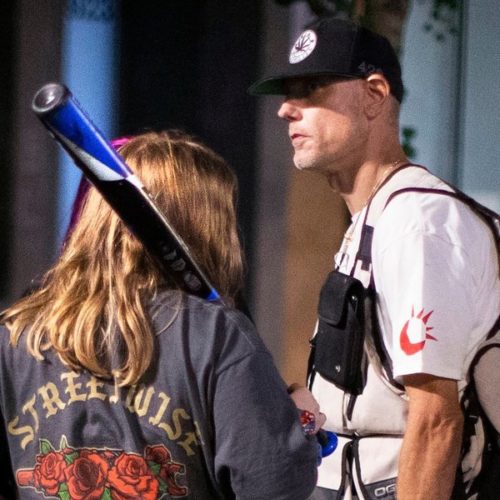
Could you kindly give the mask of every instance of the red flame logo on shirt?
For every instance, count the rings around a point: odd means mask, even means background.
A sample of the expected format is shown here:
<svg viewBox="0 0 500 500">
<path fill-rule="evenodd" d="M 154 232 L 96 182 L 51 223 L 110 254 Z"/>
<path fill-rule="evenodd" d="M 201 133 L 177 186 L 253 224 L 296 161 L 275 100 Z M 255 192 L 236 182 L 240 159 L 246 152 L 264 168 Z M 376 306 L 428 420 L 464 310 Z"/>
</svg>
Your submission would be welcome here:
<svg viewBox="0 0 500 500">
<path fill-rule="evenodd" d="M 415 317 L 413 305 L 410 319 L 406 322 L 401 331 L 400 336 L 400 344 L 401 348 L 407 355 L 411 355 L 421 351 L 424 347 L 427 339 L 437 341 L 437 339 L 428 333 L 428 332 L 434 328 L 426 326 L 429 319 L 433 312 L 432 310 L 424 316 L 424 309 L 422 309 Z M 417 338 L 423 339 L 413 343 L 410 339 L 410 333 L 413 340 Z"/>
</svg>

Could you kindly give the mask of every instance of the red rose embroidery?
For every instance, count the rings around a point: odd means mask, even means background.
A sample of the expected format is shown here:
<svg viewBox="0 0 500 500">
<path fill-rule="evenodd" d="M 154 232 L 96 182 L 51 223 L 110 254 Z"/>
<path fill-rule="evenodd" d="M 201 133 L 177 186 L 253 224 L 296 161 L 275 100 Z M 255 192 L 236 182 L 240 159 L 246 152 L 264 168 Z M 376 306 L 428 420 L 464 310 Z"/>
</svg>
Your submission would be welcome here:
<svg viewBox="0 0 500 500">
<path fill-rule="evenodd" d="M 171 461 L 171 456 L 169 450 L 165 446 L 161 445 L 156 445 L 154 446 L 147 446 L 145 450 L 145 459 L 148 461 L 152 461 L 162 465 L 166 464 Z"/>
<path fill-rule="evenodd" d="M 37 456 L 37 463 L 35 466 L 33 473 L 33 485 L 38 489 L 44 491 L 46 495 L 56 496 L 59 489 L 60 482 L 64 480 L 64 470 L 66 466 L 63 454 L 53 451 L 46 454 Z"/>
<path fill-rule="evenodd" d="M 152 473 L 143 457 L 136 455 L 122 453 L 116 460 L 113 468 L 109 471 L 108 478 L 112 498 L 117 500 L 133 498 L 149 499 L 156 500 L 159 487 L 158 481 Z"/>
<path fill-rule="evenodd" d="M 106 483 L 107 474 L 110 467 L 108 461 L 103 458 L 94 452 L 83 450 L 70 466 L 65 470 L 65 475 L 67 482 L 68 490 L 72 499 L 90 499 L 88 500 L 100 499 L 103 494 Z"/>
<path fill-rule="evenodd" d="M 146 446 L 143 457 L 134 453 L 126 453 L 120 450 L 81 448 L 73 448 L 68 445 L 66 437 L 62 436 L 58 452 L 48 439 L 40 439 L 40 453 L 36 457 L 35 466 L 31 469 L 19 469 L 16 473 L 17 484 L 21 488 L 33 488 L 45 497 L 71 498 L 77 500 L 100 500 L 104 498 L 119 500 L 141 499 L 148 500 L 155 500 L 166 495 L 179 497 L 188 495 L 188 488 L 177 484 L 178 474 L 184 474 L 185 466 L 172 460 L 169 450 L 164 445 Z"/>
<path fill-rule="evenodd" d="M 179 473 L 184 473 L 185 466 L 172 461 L 171 456 L 167 448 L 162 445 L 157 445 L 155 446 L 147 446 L 145 450 L 145 457 L 146 461 L 150 461 L 160 465 L 160 471 L 158 475 L 164 480 L 167 485 L 167 491 L 170 495 L 177 496 L 183 496 L 187 495 L 187 488 L 178 485 L 176 475 Z"/>
</svg>

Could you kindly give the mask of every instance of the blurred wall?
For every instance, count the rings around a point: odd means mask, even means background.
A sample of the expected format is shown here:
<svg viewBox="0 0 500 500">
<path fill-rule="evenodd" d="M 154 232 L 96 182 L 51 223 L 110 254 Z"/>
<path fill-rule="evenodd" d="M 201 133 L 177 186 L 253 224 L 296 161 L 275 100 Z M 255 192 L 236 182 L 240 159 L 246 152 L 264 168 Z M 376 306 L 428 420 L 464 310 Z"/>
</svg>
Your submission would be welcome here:
<svg viewBox="0 0 500 500">
<path fill-rule="evenodd" d="M 282 101 L 281 97 L 255 97 L 259 101 L 258 130 L 257 140 L 259 145 L 257 160 L 259 175 L 256 202 L 258 209 L 256 224 L 255 253 L 253 280 L 255 318 L 258 329 L 276 359 L 287 382 L 305 382 L 309 342 L 315 324 L 319 290 L 332 266 L 333 256 L 339 245 L 347 223 L 347 214 L 340 197 L 331 191 L 324 178 L 314 173 L 296 171 L 292 159 L 293 151 L 288 137 L 287 124 L 278 118 L 276 113 Z M 286 9 L 268 1 L 265 6 L 262 33 L 261 66 L 259 74 L 263 75 L 273 70 L 289 53 L 290 47 L 312 16 L 310 9 L 304 2 L 299 2 Z"/>
<path fill-rule="evenodd" d="M 106 137 L 111 138 L 116 134 L 118 109 L 117 83 L 119 42 L 118 33 L 118 0 L 84 1 L 67 1 L 62 33 L 62 80 L 68 87 L 93 122 Z M 78 186 L 82 175 L 65 151 L 59 149 L 59 157 L 57 202 L 57 233 L 56 252 L 60 247 L 67 231 Z"/>
<path fill-rule="evenodd" d="M 7 265 L 2 268 L 2 277 L 6 290 L 1 299 L 7 301 L 18 296 L 30 285 L 31 281 L 46 269 L 53 257 L 55 230 L 55 211 L 57 174 L 56 161 L 56 146 L 31 111 L 31 101 L 36 91 L 46 82 L 59 79 L 60 69 L 62 15 L 64 2 L 59 0 L 20 0 L 12 3 L 14 9 L 10 20 L 13 56 L 6 70 L 10 74 L 12 105 L 8 126 L 12 129 L 9 135 L 9 162 L 1 168 L 9 170 L 9 192 L 7 196 L 10 207 L 8 215 L 9 237 L 6 243 L 9 247 Z"/>
<path fill-rule="evenodd" d="M 251 2 L 182 0 L 149 1 L 147 10 L 141 2 L 125 1 L 121 3 L 120 123 L 119 127 L 122 134 L 135 133 L 145 129 L 181 128 L 197 136 L 225 158 L 235 170 L 240 183 L 239 210 L 241 232 L 249 263 L 249 273 L 253 272 L 253 253 L 256 164 L 255 159 L 256 101 L 245 92 L 257 72 L 258 52 L 262 33 L 260 25 L 260 2 Z"/>
<path fill-rule="evenodd" d="M 416 134 L 412 142 L 416 152 L 414 160 L 427 166 L 438 175 L 451 182 L 493 209 L 500 211 L 500 172 L 496 159 L 500 157 L 499 124 L 500 102 L 497 83 L 500 78 L 500 13 L 497 0 L 483 0 L 459 3 L 457 9 L 449 12 L 447 24 L 433 19 L 431 13 L 431 2 L 412 2 L 404 37 L 402 59 L 403 77 L 407 92 L 403 103 L 401 117 L 402 125 L 413 128 Z"/>
<path fill-rule="evenodd" d="M 498 164 L 500 156 L 500 94 L 498 82 L 500 82 L 500 6 L 497 0 L 483 0 L 466 3 L 467 7 L 465 14 L 466 28 L 464 51 L 463 81 L 461 110 L 463 122 L 461 140 L 462 147 L 460 157 L 461 163 L 460 184 L 465 191 L 486 205 L 500 213 L 500 168 Z"/>
<path fill-rule="evenodd" d="M 12 156 L 12 147 L 11 143 L 13 135 L 12 125 L 11 121 L 14 109 L 14 80 L 13 76 L 14 54 L 14 25 L 15 5 L 11 2 L 0 2 L 0 18 L 2 22 L 0 33 L 0 59 L 2 63 L 2 70 L 0 74 L 0 173 L 1 177 L 0 190 L 0 299 L 8 293 L 8 270 L 9 266 L 11 229 L 10 216 L 11 212 Z"/>
</svg>

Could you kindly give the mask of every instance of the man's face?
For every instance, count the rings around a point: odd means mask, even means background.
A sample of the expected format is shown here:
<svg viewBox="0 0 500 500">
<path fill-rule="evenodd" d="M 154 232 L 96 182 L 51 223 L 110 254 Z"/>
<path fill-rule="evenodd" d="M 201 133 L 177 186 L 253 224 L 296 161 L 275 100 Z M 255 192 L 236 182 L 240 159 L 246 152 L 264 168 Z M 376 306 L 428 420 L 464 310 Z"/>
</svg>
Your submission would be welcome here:
<svg viewBox="0 0 500 500">
<path fill-rule="evenodd" d="M 311 169 L 324 172 L 333 172 L 356 164 L 363 155 L 368 133 L 368 121 L 363 112 L 363 80 L 321 76 L 291 79 L 285 85 L 286 97 L 277 115 L 289 122 L 289 134 L 294 150 L 294 163 L 300 170 Z"/>
</svg>

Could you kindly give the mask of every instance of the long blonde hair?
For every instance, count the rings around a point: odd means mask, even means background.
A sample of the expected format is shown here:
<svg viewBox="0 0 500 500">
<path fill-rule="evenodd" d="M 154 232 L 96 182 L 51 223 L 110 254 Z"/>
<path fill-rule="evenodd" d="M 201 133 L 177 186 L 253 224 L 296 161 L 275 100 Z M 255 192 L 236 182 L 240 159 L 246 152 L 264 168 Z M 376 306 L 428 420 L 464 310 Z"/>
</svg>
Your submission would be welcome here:
<svg viewBox="0 0 500 500">
<path fill-rule="evenodd" d="M 78 220 L 56 264 L 45 276 L 41 287 L 3 312 L 2 321 L 9 328 L 12 345 L 17 345 L 23 333 L 30 353 L 37 359 L 43 359 L 43 351 L 53 348 L 67 366 L 77 370 L 84 368 L 97 376 L 117 378 L 120 385 L 130 385 L 138 382 L 152 362 L 154 351 L 154 336 L 146 307 L 151 297 L 161 289 L 174 287 L 136 239 L 95 189 L 91 187 L 83 203 Z M 243 282 L 243 261 L 236 223 L 236 177 L 224 160 L 210 149 L 179 130 L 156 133 L 147 133 L 133 138 L 118 150 L 126 162 L 144 183 L 157 204 L 187 244 L 210 281 L 228 302 L 232 302 L 241 290 Z M 123 360 L 113 373 L 106 357 L 111 345 L 117 342 L 122 343 L 126 351 Z"/>
</svg>

